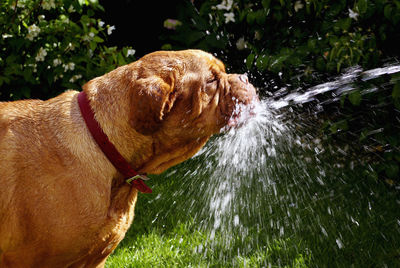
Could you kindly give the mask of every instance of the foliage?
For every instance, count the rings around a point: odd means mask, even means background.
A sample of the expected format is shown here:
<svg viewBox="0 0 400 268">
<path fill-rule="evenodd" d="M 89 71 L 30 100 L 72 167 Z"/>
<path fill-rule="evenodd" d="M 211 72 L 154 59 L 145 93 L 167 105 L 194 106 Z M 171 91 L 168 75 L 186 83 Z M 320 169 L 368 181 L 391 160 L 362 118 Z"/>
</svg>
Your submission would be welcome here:
<svg viewBox="0 0 400 268">
<path fill-rule="evenodd" d="M 264 0 L 260 1 L 248 0 L 208 0 L 195 2 L 195 6 L 187 2 L 178 18 L 181 24 L 169 31 L 165 39 L 164 48 L 178 48 L 195 47 L 214 52 L 228 63 L 229 71 L 249 73 L 261 94 L 268 95 L 272 91 L 284 87 L 295 90 L 326 81 L 346 68 L 357 65 L 365 69 L 380 67 L 387 58 L 400 55 L 397 45 L 400 41 L 400 1 L 377 0 L 373 1 L 363 0 L 341 1 L 315 0 Z M 372 153 L 379 162 L 376 167 L 379 177 L 391 180 L 398 179 L 400 174 L 399 148 L 400 138 L 398 123 L 391 114 L 398 114 L 400 85 L 397 78 L 393 78 L 390 83 L 394 88 L 376 91 L 366 94 L 360 89 L 344 96 L 340 104 L 332 104 L 340 107 L 325 107 L 328 119 L 323 126 L 327 135 L 337 138 L 347 137 L 348 141 L 359 141 L 355 146 L 369 148 L 367 153 Z M 383 128 L 378 134 L 373 131 Z M 356 133 L 356 138 L 348 133 Z"/>
<path fill-rule="evenodd" d="M 330 136 L 337 140 L 359 147 L 359 156 L 366 153 L 370 159 L 370 163 L 373 165 L 377 178 L 383 179 L 389 186 L 394 186 L 400 182 L 400 152 L 399 148 L 400 142 L 400 127 L 398 115 L 400 108 L 400 73 L 393 73 L 395 74 L 377 78 L 367 81 L 360 81 L 353 85 L 357 89 L 346 95 L 341 97 L 340 114 L 333 116 L 323 124 L 323 128 L 326 135 Z"/>
<path fill-rule="evenodd" d="M 134 50 L 128 47 L 120 49 L 105 46 L 104 43 L 107 37 L 115 27 L 108 25 L 94 17 L 97 12 L 101 12 L 102 8 L 96 1 L 72 0 L 44 0 L 40 1 L 28 0 L 8 0 L 0 2 L 0 31 L 2 35 L 0 42 L 0 99 L 4 100 L 36 97 L 43 98 L 48 98 L 70 88 L 79 89 L 83 83 L 96 76 L 101 75 L 133 59 Z"/>
<path fill-rule="evenodd" d="M 293 75 L 298 75 L 301 70 L 305 76 L 309 76 L 314 72 L 338 72 L 344 68 L 358 64 L 366 67 L 375 66 L 382 56 L 387 56 L 396 49 L 392 41 L 400 39 L 400 34 L 397 29 L 400 21 L 400 2 L 383 0 L 373 1 L 362 0 L 354 1 L 336 1 L 318 0 L 306 1 L 283 0 L 277 1 L 265 0 L 261 1 L 245 0 L 225 0 L 221 1 L 209 0 L 202 2 L 197 12 L 193 5 L 187 4 L 179 19 L 183 21 L 182 25 L 177 27 L 175 31 L 170 32 L 173 48 L 190 47 L 197 47 L 220 54 L 227 55 L 228 59 L 237 58 L 240 65 L 245 62 L 249 71 L 266 72 L 277 74 L 281 73 L 286 80 L 290 81 Z"/>
</svg>

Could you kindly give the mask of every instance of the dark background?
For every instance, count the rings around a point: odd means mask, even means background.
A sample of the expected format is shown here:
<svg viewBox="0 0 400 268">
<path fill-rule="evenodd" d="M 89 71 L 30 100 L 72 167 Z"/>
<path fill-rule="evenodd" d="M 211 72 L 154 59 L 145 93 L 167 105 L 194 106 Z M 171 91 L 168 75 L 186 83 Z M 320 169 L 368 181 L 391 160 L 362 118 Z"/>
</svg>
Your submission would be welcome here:
<svg viewBox="0 0 400 268">
<path fill-rule="evenodd" d="M 120 47 L 125 46 L 130 46 L 137 51 L 135 55 L 138 58 L 148 53 L 156 50 L 160 50 L 162 42 L 162 36 L 168 34 L 168 30 L 163 27 L 163 23 L 167 18 L 175 19 L 178 14 L 178 4 L 183 2 L 182 0 L 178 1 L 156 1 L 146 0 L 142 1 L 126 0 L 113 1 L 105 0 L 98 1 L 104 7 L 105 12 L 100 14 L 101 18 L 109 25 L 115 25 L 116 28 L 108 38 L 107 45 Z"/>
</svg>

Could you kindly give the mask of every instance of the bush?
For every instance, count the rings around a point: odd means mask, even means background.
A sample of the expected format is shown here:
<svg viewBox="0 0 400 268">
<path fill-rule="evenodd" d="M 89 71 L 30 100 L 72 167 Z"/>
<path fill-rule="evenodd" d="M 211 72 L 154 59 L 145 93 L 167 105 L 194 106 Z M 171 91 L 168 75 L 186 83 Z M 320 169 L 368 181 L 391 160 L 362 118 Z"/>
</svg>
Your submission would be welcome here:
<svg viewBox="0 0 400 268">
<path fill-rule="evenodd" d="M 104 43 L 108 35 L 112 33 L 114 26 L 107 25 L 93 16 L 102 11 L 102 7 L 96 1 L 80 0 L 44 0 L 40 1 L 28 0 L 5 0 L 0 3 L 0 31 L 2 35 L 0 42 L 0 100 L 14 100 L 24 98 L 46 98 L 54 96 L 67 89 L 79 89 L 81 85 L 92 78 L 103 74 L 134 59 L 134 50 L 128 46 L 121 49 L 105 46 Z"/>
<path fill-rule="evenodd" d="M 400 43 L 400 1 L 374 0 L 333 1 L 323 0 L 261 0 L 207 0 L 194 2 L 195 6 L 188 1 L 184 4 L 175 24 L 164 37 L 166 49 L 174 49 L 195 47 L 216 53 L 228 63 L 229 71 L 250 73 L 261 94 L 268 95 L 268 91 L 272 91 L 285 87 L 288 91 L 301 89 L 330 80 L 347 67 L 358 65 L 364 70 L 381 66 L 386 59 L 399 56 L 398 43 Z M 400 141 L 400 130 L 395 116 L 400 109 L 400 84 L 398 74 L 370 81 L 379 90 L 364 90 L 372 87 L 361 83 L 357 84 L 358 89 L 349 94 L 343 95 L 341 101 L 324 107 L 325 113 L 319 115 L 326 120 L 321 127 L 321 133 L 330 139 L 354 145 L 370 158 L 378 177 L 385 179 L 390 185 L 394 181 L 400 182 L 400 152 L 398 148 Z"/>
<path fill-rule="evenodd" d="M 232 59 L 237 59 L 233 69 L 244 70 L 239 66 L 245 63 L 249 72 L 258 72 L 264 74 L 277 74 L 281 73 L 280 77 L 289 82 L 294 75 L 302 73 L 304 80 L 315 74 L 340 72 L 343 68 L 359 64 L 364 67 L 372 67 L 377 65 L 381 59 L 398 52 L 394 41 L 400 41 L 400 33 L 398 29 L 400 18 L 400 3 L 385 0 L 369 1 L 365 0 L 349 1 L 342 0 L 338 1 L 318 0 L 303 1 L 299 0 L 282 0 L 278 1 L 264 0 L 260 1 L 248 0 L 225 0 L 221 1 L 209 0 L 198 3 L 198 9 L 188 2 L 183 6 L 176 29 L 170 32 L 166 39 L 169 43 L 164 48 L 177 48 L 196 47 L 217 53 L 228 58 L 231 64 Z"/>
</svg>

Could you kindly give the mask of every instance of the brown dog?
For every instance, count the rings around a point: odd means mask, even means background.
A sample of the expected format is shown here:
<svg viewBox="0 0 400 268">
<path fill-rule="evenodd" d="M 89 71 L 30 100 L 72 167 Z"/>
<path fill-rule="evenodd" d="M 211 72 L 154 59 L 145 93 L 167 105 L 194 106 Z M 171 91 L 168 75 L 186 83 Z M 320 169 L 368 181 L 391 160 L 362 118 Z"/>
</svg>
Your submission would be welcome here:
<svg viewBox="0 0 400 268">
<path fill-rule="evenodd" d="M 132 221 L 138 190 L 125 182 L 124 178 L 110 162 L 93 139 L 82 117 L 77 101 L 78 91 L 68 91 L 48 101 L 32 100 L 0 103 L 0 267 L 103 267 L 107 257 L 123 238 Z M 145 56 L 137 61 L 94 79 L 83 86 L 96 120 L 119 152 L 139 173 L 157 174 L 191 157 L 202 147 L 212 134 L 216 133 L 228 123 L 237 102 L 247 104 L 256 98 L 255 90 L 244 75 L 226 74 L 224 64 L 206 52 L 195 50 L 176 52 L 156 52 Z"/>
</svg>

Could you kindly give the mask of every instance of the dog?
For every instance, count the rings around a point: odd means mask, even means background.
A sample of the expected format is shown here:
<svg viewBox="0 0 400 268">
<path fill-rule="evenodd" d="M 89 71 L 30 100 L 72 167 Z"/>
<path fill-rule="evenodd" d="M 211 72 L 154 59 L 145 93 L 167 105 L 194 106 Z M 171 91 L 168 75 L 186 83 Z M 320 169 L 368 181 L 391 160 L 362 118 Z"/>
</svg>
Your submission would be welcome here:
<svg viewBox="0 0 400 268">
<path fill-rule="evenodd" d="M 0 267 L 103 267 L 109 254 L 113 252 L 133 221 L 135 204 L 139 190 L 145 192 L 152 191 L 144 184 L 145 174 L 159 174 L 171 167 L 193 156 L 206 142 L 210 137 L 232 121 L 232 116 L 238 104 L 249 106 L 257 100 L 256 92 L 246 75 L 227 74 L 223 63 L 210 54 L 199 50 L 163 51 L 151 53 L 134 62 L 116 69 L 85 84 L 81 93 L 71 90 L 47 101 L 35 100 L 25 100 L 0 103 Z M 135 183 L 128 183 L 125 175 L 103 147 L 104 144 L 126 164 L 132 167 Z M 103 145 L 95 138 L 97 134 L 106 140 Z"/>
</svg>

